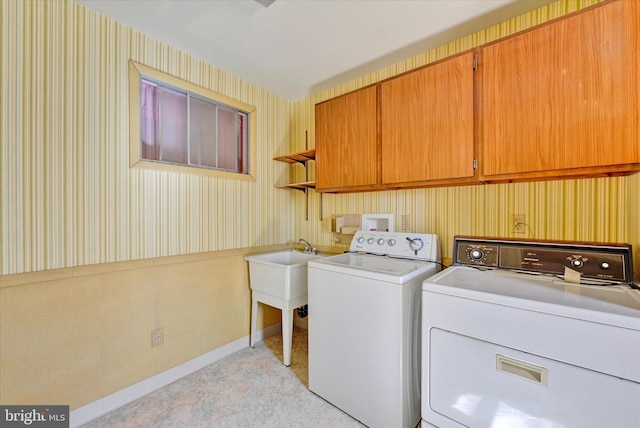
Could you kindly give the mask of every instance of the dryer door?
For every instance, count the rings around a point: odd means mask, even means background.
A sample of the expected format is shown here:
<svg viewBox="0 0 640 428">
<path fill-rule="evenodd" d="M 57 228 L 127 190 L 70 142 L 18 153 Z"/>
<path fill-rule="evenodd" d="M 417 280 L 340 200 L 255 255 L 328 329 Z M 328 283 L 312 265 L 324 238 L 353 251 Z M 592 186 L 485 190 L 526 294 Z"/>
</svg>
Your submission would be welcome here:
<svg viewBox="0 0 640 428">
<path fill-rule="evenodd" d="M 429 330 L 428 385 L 426 400 L 430 412 L 438 416 L 438 420 L 426 419 L 440 427 L 450 426 L 485 427 L 528 427 L 532 426 L 565 427 L 640 426 L 640 409 L 637 405 L 637 398 L 640 394 L 640 384 L 520 351 L 434 327 Z"/>
</svg>

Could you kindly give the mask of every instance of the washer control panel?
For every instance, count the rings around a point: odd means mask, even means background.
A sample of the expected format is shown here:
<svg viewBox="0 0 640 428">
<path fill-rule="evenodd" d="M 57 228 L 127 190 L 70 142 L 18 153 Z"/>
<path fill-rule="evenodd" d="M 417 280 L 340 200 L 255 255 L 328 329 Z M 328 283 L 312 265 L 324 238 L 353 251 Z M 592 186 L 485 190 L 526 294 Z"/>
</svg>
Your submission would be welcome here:
<svg viewBox="0 0 640 428">
<path fill-rule="evenodd" d="M 391 257 L 395 257 L 421 260 L 440 261 L 440 250 L 439 241 L 437 235 L 429 234 L 398 232 L 374 231 L 366 231 L 358 230 L 354 235 L 350 247 L 350 251 L 355 252 L 361 252 L 380 255 L 387 255 Z"/>
<path fill-rule="evenodd" d="M 541 273 L 563 275 L 566 267 L 576 271 L 586 278 L 615 282 L 633 282 L 631 245 L 623 244 L 587 243 L 560 241 L 544 241 L 465 237 L 455 236 L 454 241 L 454 262 L 458 264 Z"/>
</svg>

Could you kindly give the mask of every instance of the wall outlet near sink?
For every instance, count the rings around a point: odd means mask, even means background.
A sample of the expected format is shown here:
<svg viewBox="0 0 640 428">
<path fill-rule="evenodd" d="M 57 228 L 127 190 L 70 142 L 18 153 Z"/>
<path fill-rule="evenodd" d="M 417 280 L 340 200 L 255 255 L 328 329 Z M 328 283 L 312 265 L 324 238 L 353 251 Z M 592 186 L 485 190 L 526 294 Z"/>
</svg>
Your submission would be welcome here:
<svg viewBox="0 0 640 428">
<path fill-rule="evenodd" d="M 152 347 L 161 346 L 164 342 L 164 338 L 163 327 L 151 331 L 152 345 Z"/>
<path fill-rule="evenodd" d="M 526 214 L 512 214 L 511 217 L 511 232 L 519 234 L 526 233 L 526 227 L 528 226 L 526 222 Z"/>
</svg>

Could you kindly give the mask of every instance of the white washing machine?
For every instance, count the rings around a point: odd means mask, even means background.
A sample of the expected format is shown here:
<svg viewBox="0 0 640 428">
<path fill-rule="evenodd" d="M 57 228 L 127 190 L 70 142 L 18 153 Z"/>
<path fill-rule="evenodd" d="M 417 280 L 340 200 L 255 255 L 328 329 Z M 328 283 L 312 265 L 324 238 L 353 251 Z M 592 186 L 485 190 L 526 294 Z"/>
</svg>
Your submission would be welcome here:
<svg viewBox="0 0 640 428">
<path fill-rule="evenodd" d="M 352 240 L 349 253 L 319 259 L 308 262 L 308 287 L 309 321 L 308 325 L 309 359 L 309 389 L 318 395 L 369 427 L 415 427 L 420 421 L 421 284 L 423 280 L 440 270 L 440 250 L 437 235 L 393 232 L 375 232 L 357 231 Z"/>
<path fill-rule="evenodd" d="M 503 240 L 457 236 L 454 241 L 454 265 L 425 281 L 423 287 L 422 417 L 424 426 L 451 427 L 527 427 L 564 428 L 608 427 L 625 428 L 640 427 L 640 294 L 633 281 L 631 247 L 627 245 Z"/>
</svg>

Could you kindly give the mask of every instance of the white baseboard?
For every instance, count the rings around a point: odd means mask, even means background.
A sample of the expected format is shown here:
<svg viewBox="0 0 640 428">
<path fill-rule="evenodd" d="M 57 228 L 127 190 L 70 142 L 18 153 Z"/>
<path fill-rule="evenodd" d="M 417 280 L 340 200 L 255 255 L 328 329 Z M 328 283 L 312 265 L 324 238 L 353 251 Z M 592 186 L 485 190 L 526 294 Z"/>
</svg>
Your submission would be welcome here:
<svg viewBox="0 0 640 428">
<path fill-rule="evenodd" d="M 249 337 L 248 335 L 180 365 L 93 402 L 70 412 L 70 428 L 77 427 L 106 414 L 199 370 L 249 346 Z M 257 332 L 257 342 L 281 332 L 281 324 L 277 323 Z"/>
</svg>

